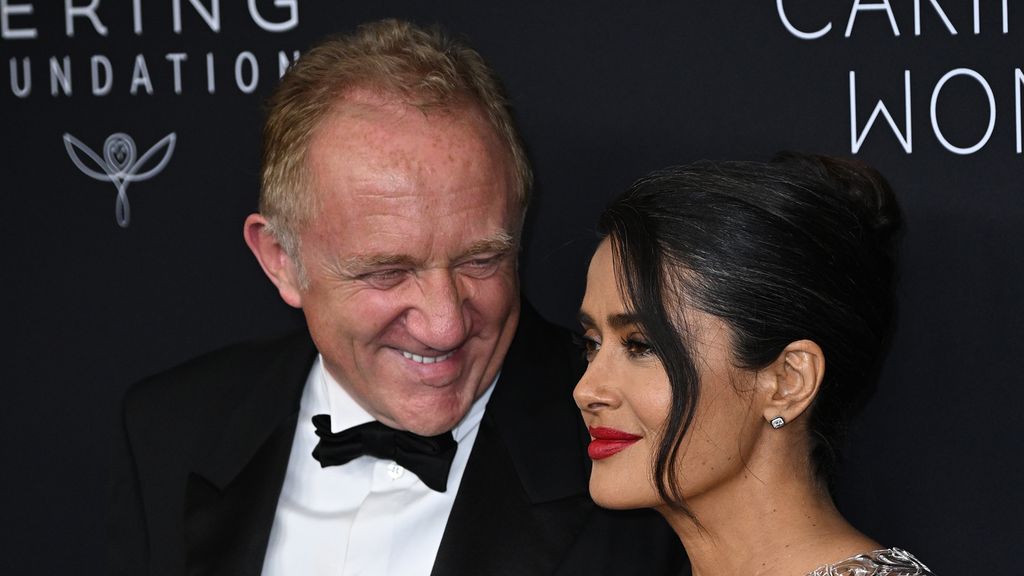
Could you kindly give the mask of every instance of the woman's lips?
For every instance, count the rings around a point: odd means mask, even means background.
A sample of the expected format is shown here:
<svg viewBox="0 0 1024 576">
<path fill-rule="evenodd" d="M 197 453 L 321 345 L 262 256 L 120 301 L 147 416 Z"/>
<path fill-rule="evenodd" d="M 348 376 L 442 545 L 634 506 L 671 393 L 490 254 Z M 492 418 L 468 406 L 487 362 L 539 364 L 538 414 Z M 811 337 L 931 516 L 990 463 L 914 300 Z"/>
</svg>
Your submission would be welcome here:
<svg viewBox="0 0 1024 576">
<path fill-rule="evenodd" d="M 588 455 L 594 460 L 600 460 L 611 456 L 625 449 L 642 438 L 642 437 L 612 428 L 602 427 L 590 427 L 589 430 L 592 439 L 588 447 Z"/>
</svg>

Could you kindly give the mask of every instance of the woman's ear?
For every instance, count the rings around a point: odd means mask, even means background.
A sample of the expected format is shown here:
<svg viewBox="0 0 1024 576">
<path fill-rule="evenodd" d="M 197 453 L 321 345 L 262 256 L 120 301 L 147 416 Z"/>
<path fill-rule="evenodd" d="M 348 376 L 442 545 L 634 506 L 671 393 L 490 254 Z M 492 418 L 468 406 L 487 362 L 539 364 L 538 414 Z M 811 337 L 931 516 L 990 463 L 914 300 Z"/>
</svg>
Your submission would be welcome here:
<svg viewBox="0 0 1024 576">
<path fill-rule="evenodd" d="M 810 340 L 799 340 L 791 343 L 784 348 L 776 360 L 759 374 L 759 384 L 764 392 L 763 418 L 774 428 L 779 428 L 799 418 L 810 406 L 817 394 L 822 381 L 825 369 L 825 360 L 823 352 L 817 344 Z"/>
</svg>

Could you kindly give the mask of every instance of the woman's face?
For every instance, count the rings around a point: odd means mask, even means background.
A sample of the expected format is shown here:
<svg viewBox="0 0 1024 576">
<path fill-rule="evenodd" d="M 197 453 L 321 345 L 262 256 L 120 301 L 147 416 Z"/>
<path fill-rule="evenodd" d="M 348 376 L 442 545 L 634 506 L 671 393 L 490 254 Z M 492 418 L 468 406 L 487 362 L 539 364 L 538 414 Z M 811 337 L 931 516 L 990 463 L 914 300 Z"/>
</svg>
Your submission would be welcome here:
<svg viewBox="0 0 1024 576">
<path fill-rule="evenodd" d="M 660 359 L 653 353 L 636 320 L 629 315 L 614 271 L 611 245 L 607 239 L 601 243 L 590 264 L 580 317 L 587 346 L 588 369 L 575 388 L 574 398 L 592 435 L 589 453 L 594 462 L 589 486 L 594 501 L 610 508 L 659 507 L 664 504 L 651 477 L 660 439 L 672 403 L 669 379 Z M 749 394 L 742 392 L 752 387 L 754 375 L 731 366 L 729 330 L 721 319 L 691 308 L 680 314 L 679 321 L 686 320 L 689 343 L 700 381 L 700 393 L 694 420 L 683 439 L 677 461 L 681 493 L 688 502 L 744 473 L 744 458 L 751 448 L 760 415 L 752 413 Z"/>
</svg>

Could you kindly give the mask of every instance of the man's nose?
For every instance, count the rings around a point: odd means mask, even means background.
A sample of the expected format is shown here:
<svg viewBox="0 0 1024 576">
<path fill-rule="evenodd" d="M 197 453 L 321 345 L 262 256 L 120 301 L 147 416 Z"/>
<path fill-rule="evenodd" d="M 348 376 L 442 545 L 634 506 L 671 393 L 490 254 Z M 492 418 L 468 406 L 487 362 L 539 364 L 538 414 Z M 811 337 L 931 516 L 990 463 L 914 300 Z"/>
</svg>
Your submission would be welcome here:
<svg viewBox="0 0 1024 576">
<path fill-rule="evenodd" d="M 447 268 L 439 268 L 421 272 L 418 281 L 420 292 L 417 303 L 410 310 L 407 325 L 411 335 L 425 345 L 440 351 L 450 350 L 463 343 L 468 331 L 465 302 L 467 295 L 460 285 L 457 275 Z"/>
</svg>

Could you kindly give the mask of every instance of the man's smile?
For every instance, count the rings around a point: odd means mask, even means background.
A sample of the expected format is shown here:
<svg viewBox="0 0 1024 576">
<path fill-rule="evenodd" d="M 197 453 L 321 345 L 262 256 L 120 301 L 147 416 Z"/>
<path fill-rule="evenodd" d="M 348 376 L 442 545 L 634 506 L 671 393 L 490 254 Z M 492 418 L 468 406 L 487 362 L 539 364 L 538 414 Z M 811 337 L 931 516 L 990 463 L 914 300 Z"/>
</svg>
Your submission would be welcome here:
<svg viewBox="0 0 1024 576">
<path fill-rule="evenodd" d="M 439 356 L 428 356 L 415 354 L 404 350 L 400 351 L 404 357 L 418 363 L 425 364 L 431 364 L 445 361 L 455 354 L 456 349 Z"/>
</svg>

